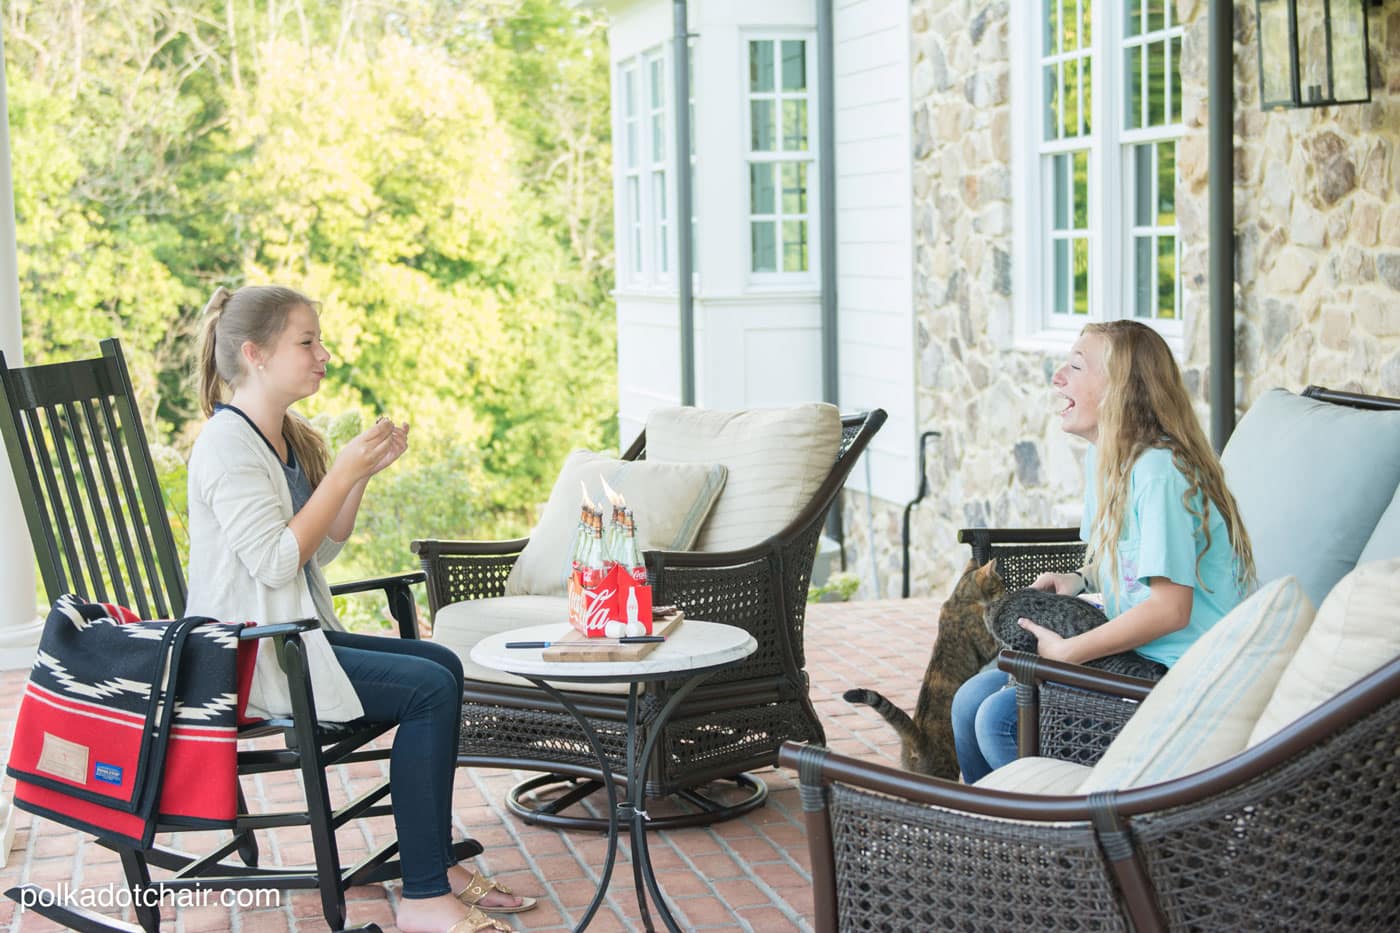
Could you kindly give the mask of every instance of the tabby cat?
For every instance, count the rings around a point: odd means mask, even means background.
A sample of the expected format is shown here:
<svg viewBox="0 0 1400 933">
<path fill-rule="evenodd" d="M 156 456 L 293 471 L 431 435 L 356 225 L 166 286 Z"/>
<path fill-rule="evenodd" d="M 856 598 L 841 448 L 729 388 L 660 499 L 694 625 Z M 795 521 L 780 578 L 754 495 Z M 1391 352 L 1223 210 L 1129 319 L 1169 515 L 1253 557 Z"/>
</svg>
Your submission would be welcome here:
<svg viewBox="0 0 1400 933">
<path fill-rule="evenodd" d="M 1034 634 L 1019 625 L 1018 618 L 1025 617 L 1064 638 L 1073 637 L 1109 621 L 1101 609 L 1078 597 L 1067 596 L 1026 588 L 1010 593 L 986 614 L 988 629 L 1001 647 L 1029 653 L 1037 653 L 1038 643 Z M 1088 666 L 1116 674 L 1156 681 L 1166 674 L 1166 667 L 1133 651 L 1129 650 L 1086 662 Z"/>
<path fill-rule="evenodd" d="M 999 645 L 989 632 L 985 618 L 988 608 L 1007 592 L 992 562 L 980 567 L 971 561 L 940 610 L 937 634 L 912 718 L 876 691 L 865 689 L 850 689 L 842 695 L 847 702 L 869 705 L 892 725 L 902 741 L 902 766 L 907 770 L 956 781 L 959 771 L 955 753 L 950 712 L 953 695 L 965 680 L 977 673 L 996 653 Z"/>
</svg>

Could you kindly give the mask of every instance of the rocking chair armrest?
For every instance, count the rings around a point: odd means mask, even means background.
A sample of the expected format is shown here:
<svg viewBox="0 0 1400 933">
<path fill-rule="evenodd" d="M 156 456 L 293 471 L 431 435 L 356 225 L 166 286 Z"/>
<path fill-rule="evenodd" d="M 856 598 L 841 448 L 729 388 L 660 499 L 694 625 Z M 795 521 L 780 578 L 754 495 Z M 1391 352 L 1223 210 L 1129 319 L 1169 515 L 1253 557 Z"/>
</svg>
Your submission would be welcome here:
<svg viewBox="0 0 1400 933">
<path fill-rule="evenodd" d="M 397 625 L 400 638 L 418 639 L 417 608 L 410 586 L 426 582 L 426 572 L 419 570 L 354 581 L 348 581 L 330 585 L 331 595 L 344 595 L 378 591 L 382 591 Z"/>
<path fill-rule="evenodd" d="M 997 668 L 1013 675 L 1018 682 L 1029 685 L 1038 685 L 1045 681 L 1120 698 L 1138 701 L 1145 699 L 1155 685 L 1153 681 L 1114 674 L 1088 667 L 1045 659 L 1033 654 L 1003 649 L 997 657 Z"/>
<path fill-rule="evenodd" d="M 238 639 L 242 641 L 251 641 L 266 638 L 284 638 L 291 635 L 297 635 L 320 628 L 319 620 L 312 618 L 308 618 L 289 622 L 246 626 L 239 630 Z"/>
<path fill-rule="evenodd" d="M 332 595 L 342 595 L 382 590 L 386 591 L 392 587 L 400 585 L 411 585 L 424 582 L 427 574 L 420 570 L 418 571 L 407 571 L 387 576 L 368 578 L 331 584 L 330 588 Z"/>
</svg>

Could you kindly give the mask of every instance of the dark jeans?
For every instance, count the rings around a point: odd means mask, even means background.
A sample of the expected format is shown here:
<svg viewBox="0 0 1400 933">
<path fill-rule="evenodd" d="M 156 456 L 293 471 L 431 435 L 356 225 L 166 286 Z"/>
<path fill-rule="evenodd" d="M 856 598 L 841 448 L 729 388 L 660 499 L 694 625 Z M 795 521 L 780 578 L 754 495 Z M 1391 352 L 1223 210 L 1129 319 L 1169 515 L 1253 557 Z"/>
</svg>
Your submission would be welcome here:
<svg viewBox="0 0 1400 933">
<path fill-rule="evenodd" d="M 436 643 L 389 636 L 369 636 L 326 630 L 326 636 L 359 697 L 367 720 L 398 723 L 390 758 L 390 785 L 394 820 L 400 846 L 404 898 L 426 898 L 451 893 L 445 870 L 454 863 L 451 854 L 451 805 L 462 701 L 463 669 L 456 653 Z"/>
</svg>

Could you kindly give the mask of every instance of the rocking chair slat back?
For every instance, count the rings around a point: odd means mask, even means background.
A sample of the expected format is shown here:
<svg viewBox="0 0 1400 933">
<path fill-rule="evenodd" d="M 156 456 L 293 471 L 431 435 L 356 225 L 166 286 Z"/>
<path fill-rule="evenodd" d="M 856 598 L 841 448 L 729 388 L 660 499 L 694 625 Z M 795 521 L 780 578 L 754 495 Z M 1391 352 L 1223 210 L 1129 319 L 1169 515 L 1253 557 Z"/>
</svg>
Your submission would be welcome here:
<svg viewBox="0 0 1400 933">
<path fill-rule="evenodd" d="M 133 608 L 142 618 L 172 618 L 183 614 L 186 595 L 182 567 L 118 340 L 102 340 L 102 358 L 10 370 L 0 353 L 0 394 L 14 416 L 0 424 L 48 599 L 73 591 L 95 600 L 116 602 Z"/>
</svg>

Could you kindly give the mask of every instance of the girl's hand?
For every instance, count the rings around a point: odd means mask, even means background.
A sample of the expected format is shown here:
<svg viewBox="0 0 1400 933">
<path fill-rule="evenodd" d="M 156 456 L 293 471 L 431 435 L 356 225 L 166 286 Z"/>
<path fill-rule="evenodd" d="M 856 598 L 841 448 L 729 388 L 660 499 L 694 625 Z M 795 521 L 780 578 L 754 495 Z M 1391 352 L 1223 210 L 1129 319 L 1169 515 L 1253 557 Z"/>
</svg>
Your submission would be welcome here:
<svg viewBox="0 0 1400 933">
<path fill-rule="evenodd" d="M 402 453 L 402 448 L 395 454 L 394 424 L 386 420 L 381 420 L 362 432 L 343 446 L 332 466 L 332 470 L 341 471 L 353 483 L 367 478 L 390 463 Z M 406 448 L 406 438 L 402 444 Z"/>
<path fill-rule="evenodd" d="M 384 454 L 372 470 L 370 475 L 376 474 L 389 466 L 406 452 L 408 445 L 408 437 L 409 425 L 406 421 L 400 426 L 386 419 L 382 423 L 388 424 L 391 430 L 388 447 Z"/>
<path fill-rule="evenodd" d="M 1077 595 L 1085 589 L 1085 579 L 1079 573 L 1065 573 L 1047 572 L 1039 575 L 1031 585 L 1033 589 L 1064 595 L 1072 596 Z"/>
<path fill-rule="evenodd" d="M 1018 620 L 1021 627 L 1032 633 L 1037 638 L 1037 652 L 1042 658 L 1069 663 L 1080 663 L 1081 660 L 1074 649 L 1073 639 L 1067 639 L 1035 623 L 1027 618 L 1023 617 Z"/>
</svg>

